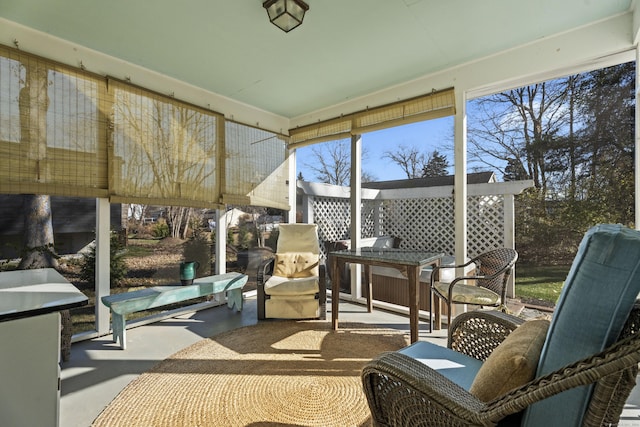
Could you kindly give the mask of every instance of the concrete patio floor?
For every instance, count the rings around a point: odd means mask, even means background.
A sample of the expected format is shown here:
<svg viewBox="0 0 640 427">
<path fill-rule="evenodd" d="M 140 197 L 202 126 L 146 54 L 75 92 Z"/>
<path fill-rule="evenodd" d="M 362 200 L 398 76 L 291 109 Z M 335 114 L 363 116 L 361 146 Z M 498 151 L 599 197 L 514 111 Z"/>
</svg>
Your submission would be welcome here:
<svg viewBox="0 0 640 427">
<path fill-rule="evenodd" d="M 200 340 L 225 331 L 256 323 L 256 297 L 247 297 L 243 311 L 238 313 L 223 306 L 184 315 L 127 330 L 127 350 L 121 350 L 118 345 L 113 343 L 111 335 L 73 344 L 70 361 L 62 363 L 61 378 L 60 427 L 87 427 L 126 385 L 137 376 L 174 353 Z M 340 302 L 340 321 L 371 323 L 386 327 L 409 331 L 408 317 L 377 309 L 367 314 L 365 306 Z M 630 398 L 619 425 L 640 427 L 640 391 L 637 386 Z M 428 333 L 428 323 L 421 321 L 419 338 L 425 340 L 446 346 L 446 329 Z"/>
</svg>

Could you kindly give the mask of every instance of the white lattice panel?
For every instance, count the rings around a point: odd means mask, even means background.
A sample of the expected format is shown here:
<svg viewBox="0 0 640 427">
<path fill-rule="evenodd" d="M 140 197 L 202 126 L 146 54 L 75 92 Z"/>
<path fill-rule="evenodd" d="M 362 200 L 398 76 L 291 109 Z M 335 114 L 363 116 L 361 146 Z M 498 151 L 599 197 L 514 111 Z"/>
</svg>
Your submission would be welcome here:
<svg viewBox="0 0 640 427">
<path fill-rule="evenodd" d="M 387 201 L 383 204 L 384 220 L 381 228 L 383 235 L 393 235 L 402 239 L 401 248 L 428 250 L 453 254 L 454 242 L 453 202 L 452 198 L 431 198 L 429 199 L 407 199 Z"/>
<path fill-rule="evenodd" d="M 453 255 L 455 247 L 454 210 L 453 197 L 436 198 L 406 199 L 378 201 L 364 200 L 362 210 L 362 237 L 373 237 L 376 229 L 376 217 L 379 221 L 380 235 L 392 235 L 402 239 L 401 248 L 430 250 Z M 473 196 L 468 198 L 468 256 L 473 257 L 487 250 L 504 245 L 504 216 L 502 195 L 490 195 L 488 196 Z M 313 203 L 314 217 L 319 229 L 319 237 L 322 242 L 348 239 L 351 219 L 348 199 L 325 197 L 315 197 Z M 323 256 L 327 256 L 322 245 Z"/>
<path fill-rule="evenodd" d="M 468 253 L 471 258 L 488 250 L 504 246 L 504 222 L 503 195 L 490 195 L 488 196 L 477 196 L 468 198 L 467 216 L 468 220 Z"/>
<path fill-rule="evenodd" d="M 349 229 L 351 220 L 349 199 L 344 199 L 324 197 L 315 197 L 312 204 L 313 216 L 318 227 L 318 235 L 321 242 L 341 240 L 349 238 Z M 323 257 L 326 258 L 325 248 L 321 243 L 321 252 Z"/>
<path fill-rule="evenodd" d="M 362 206 L 361 223 L 361 237 L 365 238 L 368 237 L 374 237 L 375 233 L 375 217 L 376 209 L 379 209 L 378 204 L 373 201 L 369 200 L 363 200 Z"/>
</svg>

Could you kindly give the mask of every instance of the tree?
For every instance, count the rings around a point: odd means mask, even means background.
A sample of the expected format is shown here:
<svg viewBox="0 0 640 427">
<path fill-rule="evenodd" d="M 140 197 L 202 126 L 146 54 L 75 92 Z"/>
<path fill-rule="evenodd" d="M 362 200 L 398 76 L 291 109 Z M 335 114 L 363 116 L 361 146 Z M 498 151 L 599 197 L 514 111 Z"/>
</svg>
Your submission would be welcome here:
<svg viewBox="0 0 640 427">
<path fill-rule="evenodd" d="M 55 254 L 50 198 L 48 195 L 23 195 L 23 201 L 24 223 L 24 252 L 17 269 L 26 269 L 52 267 L 58 267 L 57 255 Z"/>
<path fill-rule="evenodd" d="M 408 147 L 404 145 L 399 145 L 396 151 L 385 151 L 383 157 L 388 159 L 400 166 L 407 176 L 408 179 L 417 178 L 424 175 L 424 170 L 426 166 L 427 162 L 424 154 L 420 152 L 414 147 Z"/>
<path fill-rule="evenodd" d="M 322 148 L 319 146 L 313 146 L 312 151 L 315 161 L 313 164 L 306 164 L 307 167 L 314 171 L 318 180 L 323 183 L 338 185 L 348 185 L 350 174 L 350 150 L 348 145 L 341 141 L 337 141 L 323 144 Z"/>
<path fill-rule="evenodd" d="M 317 180 L 323 183 L 344 186 L 348 186 L 350 182 L 351 165 L 350 158 L 350 145 L 347 141 L 341 140 L 317 145 L 312 148 L 313 157 L 316 162 L 304 165 L 315 172 Z M 373 181 L 376 177 L 362 170 L 362 182 L 368 182 Z M 362 153 L 362 160 L 366 159 L 367 153 L 363 148 Z"/>
<path fill-rule="evenodd" d="M 188 207 L 170 206 L 167 210 L 167 221 L 170 228 L 171 237 L 177 238 L 186 239 L 188 233 L 190 220 L 193 208 Z"/>
<path fill-rule="evenodd" d="M 631 62 L 587 73 L 581 87 L 583 94 L 580 98 L 579 109 L 584 125 L 579 134 L 580 138 L 579 144 L 583 149 L 577 176 L 576 200 L 589 200 L 594 212 L 598 212 L 597 220 L 603 222 L 617 222 L 625 224 L 632 224 L 634 220 L 634 158 L 635 144 L 634 137 L 635 115 L 635 63 Z"/>
<path fill-rule="evenodd" d="M 445 156 L 440 154 L 436 149 L 430 154 L 428 159 L 423 167 L 422 174 L 423 177 L 430 177 L 445 176 L 449 174 L 447 170 L 449 166 L 450 166 Z"/>
<path fill-rule="evenodd" d="M 124 158 L 122 178 L 114 185 L 114 191 L 129 194 L 145 194 L 151 199 L 171 200 L 186 198 L 198 199 L 212 184 L 217 173 L 216 168 L 211 167 L 211 160 L 218 156 L 218 145 L 211 140 L 210 135 L 215 128 L 215 119 L 211 116 L 178 103 L 172 103 L 151 97 L 119 90 L 116 94 L 119 101 L 115 103 L 114 124 L 116 134 L 126 133 L 126 141 L 135 141 L 135 144 L 115 143 L 115 155 Z M 189 229 L 189 223 L 193 212 L 191 208 L 174 206 L 168 210 L 167 217 L 172 237 L 185 238 Z"/>
<path fill-rule="evenodd" d="M 35 63 L 24 64 L 25 74 L 24 85 L 19 94 L 20 123 L 21 133 L 21 144 L 27 147 L 27 155 L 30 160 L 35 160 L 38 164 L 42 163 L 41 177 L 46 180 L 49 176 L 50 172 L 48 168 L 51 162 L 39 162 L 46 159 L 47 149 L 47 112 L 49 103 L 48 90 L 48 70 L 43 64 Z M 58 267 L 57 258 L 55 254 L 50 197 L 46 195 L 32 195 L 24 195 L 23 205 L 24 213 L 24 253 L 17 269 L 51 267 Z"/>
<path fill-rule="evenodd" d="M 567 95 L 567 88 L 563 81 L 549 81 L 511 90 L 476 100 L 472 105 L 477 114 L 469 128 L 470 158 L 488 165 L 496 169 L 503 169 L 497 165 L 519 158 L 526 171 L 542 194 L 546 194 L 550 175 L 559 170 L 555 161 L 558 153 L 554 151 L 557 134 L 566 127 L 568 116 L 565 102 Z"/>
<path fill-rule="evenodd" d="M 504 181 L 510 181 L 523 180 L 528 179 L 526 171 L 520 160 L 521 159 L 508 159 L 504 171 L 503 175 Z"/>
<path fill-rule="evenodd" d="M 524 87 L 472 101 L 469 108 L 469 126 L 470 158 L 504 170 L 504 180 L 533 179 L 536 189 L 519 198 L 523 204 L 516 216 L 517 244 L 524 260 L 531 260 L 542 253 L 551 258 L 557 259 L 574 250 L 585 230 L 597 223 L 620 223 L 632 226 L 634 219 L 634 187 L 635 63 L 632 62 Z"/>
</svg>

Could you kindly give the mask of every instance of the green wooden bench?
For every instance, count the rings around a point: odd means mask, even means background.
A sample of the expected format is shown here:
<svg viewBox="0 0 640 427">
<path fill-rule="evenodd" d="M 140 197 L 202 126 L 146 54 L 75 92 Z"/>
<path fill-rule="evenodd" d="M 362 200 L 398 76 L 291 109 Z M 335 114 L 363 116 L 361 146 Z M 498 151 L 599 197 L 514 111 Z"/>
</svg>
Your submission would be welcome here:
<svg viewBox="0 0 640 427">
<path fill-rule="evenodd" d="M 242 288 L 246 284 L 248 277 L 243 274 L 233 272 L 224 274 L 204 277 L 195 279 L 192 285 L 158 286 L 130 292 L 105 296 L 101 298 L 103 304 L 110 308 L 112 320 L 113 342 L 120 342 L 121 349 L 126 349 L 126 321 L 125 316 L 132 313 L 204 296 L 223 292 L 227 293 L 227 304 L 229 308 L 235 307 L 237 311 L 241 311 L 243 304 Z"/>
</svg>

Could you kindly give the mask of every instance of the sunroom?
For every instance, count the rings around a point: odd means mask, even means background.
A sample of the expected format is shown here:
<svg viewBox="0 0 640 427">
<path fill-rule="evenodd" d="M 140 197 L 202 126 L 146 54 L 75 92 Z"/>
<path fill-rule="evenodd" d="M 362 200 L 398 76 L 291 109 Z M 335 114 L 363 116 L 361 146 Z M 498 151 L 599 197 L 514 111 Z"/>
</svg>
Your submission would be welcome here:
<svg viewBox="0 0 640 427">
<path fill-rule="evenodd" d="M 197 4 L 122 2 L 89 3 L 6 0 L 0 6 L 0 140 L 2 155 L 0 190 L 3 194 L 40 194 L 96 198 L 97 296 L 109 294 L 109 232 L 108 213 L 110 203 L 143 203 L 213 208 L 223 214 L 225 205 L 257 205 L 296 211 L 296 149 L 311 144 L 348 138 L 352 152 L 351 206 L 359 206 L 361 135 L 370 131 L 449 115 L 454 117 L 455 167 L 455 254 L 460 262 L 468 251 L 466 101 L 526 84 L 637 60 L 638 21 L 636 0 L 586 3 L 578 0 L 559 3 L 551 0 L 524 5 L 508 1 L 438 4 L 424 0 L 310 2 L 302 24 L 287 33 L 270 24 L 262 1 L 215 2 Z M 38 83 L 45 98 L 33 103 L 28 119 L 20 118 L 21 87 L 30 87 L 37 99 Z M 96 304 L 95 338 L 110 333 L 109 310 Z M 217 264 L 224 273 L 224 238 L 218 238 Z M 351 231 L 352 245 L 358 246 L 361 232 L 356 220 Z M 640 205 L 635 201 L 636 225 Z M 640 185 L 636 172 L 636 192 Z"/>
</svg>

